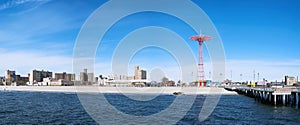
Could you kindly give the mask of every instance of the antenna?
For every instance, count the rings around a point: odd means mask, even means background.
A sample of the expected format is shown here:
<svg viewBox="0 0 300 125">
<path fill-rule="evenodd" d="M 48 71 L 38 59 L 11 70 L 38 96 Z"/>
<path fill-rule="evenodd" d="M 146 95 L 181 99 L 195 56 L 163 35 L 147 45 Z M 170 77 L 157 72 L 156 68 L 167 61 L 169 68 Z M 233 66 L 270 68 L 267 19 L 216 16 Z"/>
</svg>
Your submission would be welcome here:
<svg viewBox="0 0 300 125">
<path fill-rule="evenodd" d="M 232 81 L 232 69 L 230 72 L 231 74 L 230 78 L 231 78 Z"/>
<path fill-rule="evenodd" d="M 256 75 L 255 70 L 253 70 L 253 82 L 255 82 L 255 77 Z"/>
</svg>

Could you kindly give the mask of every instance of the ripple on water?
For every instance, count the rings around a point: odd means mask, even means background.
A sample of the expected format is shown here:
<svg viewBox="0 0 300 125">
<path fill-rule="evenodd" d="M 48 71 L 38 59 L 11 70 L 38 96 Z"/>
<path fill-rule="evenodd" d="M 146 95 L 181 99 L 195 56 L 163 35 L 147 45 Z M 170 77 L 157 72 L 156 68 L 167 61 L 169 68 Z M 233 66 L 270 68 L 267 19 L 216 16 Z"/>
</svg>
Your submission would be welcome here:
<svg viewBox="0 0 300 125">
<path fill-rule="evenodd" d="M 56 93 L 34 92 L 21 92 L 12 91 L 8 92 L 0 92 L 0 123 L 3 124 L 97 124 L 85 111 L 78 99 L 76 94 L 66 93 Z M 198 114 L 200 113 L 205 97 L 205 96 L 198 95 L 193 105 L 186 115 L 176 124 L 253 124 L 291 124 L 291 125 L 300 123 L 300 110 L 284 106 L 275 108 L 272 106 L 262 104 L 254 102 L 253 99 L 244 96 L 232 95 L 222 96 L 218 104 L 210 116 L 205 121 L 201 122 L 198 121 Z M 160 112 L 168 107 L 176 97 L 172 95 L 162 95 L 149 102 L 137 101 L 131 100 L 119 94 L 106 94 L 105 96 L 110 100 L 108 101 L 119 110 L 129 114 L 146 116 Z M 158 122 L 162 124 L 167 121 L 174 118 L 173 115 L 183 113 L 179 111 L 174 111 L 169 116 Z M 103 117 L 113 117 L 108 113 L 103 113 Z M 115 123 L 119 125 L 123 123 Z M 183 105 L 186 102 L 182 102 Z"/>
</svg>

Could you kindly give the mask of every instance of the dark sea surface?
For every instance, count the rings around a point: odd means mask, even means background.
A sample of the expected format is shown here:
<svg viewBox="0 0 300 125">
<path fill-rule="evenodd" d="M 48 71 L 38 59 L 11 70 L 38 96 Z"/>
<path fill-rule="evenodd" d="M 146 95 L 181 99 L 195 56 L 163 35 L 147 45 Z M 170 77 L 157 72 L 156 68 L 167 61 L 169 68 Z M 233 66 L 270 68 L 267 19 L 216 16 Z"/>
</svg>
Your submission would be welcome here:
<svg viewBox="0 0 300 125">
<path fill-rule="evenodd" d="M 97 124 L 97 122 L 86 113 L 76 94 L 72 93 L 58 93 L 36 92 L 0 91 L 0 124 Z M 274 106 L 262 104 L 260 102 L 256 102 L 251 98 L 239 95 L 222 95 L 218 104 L 213 112 L 205 121 L 199 122 L 198 117 L 202 107 L 202 105 L 206 97 L 202 95 L 198 95 L 191 109 L 177 124 L 256 124 L 282 124 L 286 125 L 288 124 L 295 125 L 300 124 L 300 110 L 293 107 L 285 106 Z M 130 99 L 120 94 L 106 94 L 105 96 L 110 104 L 114 105 L 118 110 L 128 114 L 139 116 L 139 115 L 146 116 L 157 113 L 169 106 L 176 97 L 172 95 L 161 95 L 152 100 L 150 104 L 142 101 L 138 102 Z M 119 125 L 123 123 L 115 123 Z M 156 123 L 148 123 L 152 125 Z M 187 96 L 186 94 L 181 96 Z"/>
</svg>

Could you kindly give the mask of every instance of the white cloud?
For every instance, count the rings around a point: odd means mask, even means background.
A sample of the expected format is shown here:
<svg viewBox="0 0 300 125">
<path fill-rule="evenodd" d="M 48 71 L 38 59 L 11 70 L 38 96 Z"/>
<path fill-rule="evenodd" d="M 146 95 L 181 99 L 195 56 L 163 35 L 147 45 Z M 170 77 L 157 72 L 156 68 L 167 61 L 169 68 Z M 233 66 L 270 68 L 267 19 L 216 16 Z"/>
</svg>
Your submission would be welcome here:
<svg viewBox="0 0 300 125">
<path fill-rule="evenodd" d="M 1 5 L 0 6 L 0 10 L 3 10 L 11 8 L 24 4 L 32 2 L 41 2 L 39 3 L 43 2 L 47 2 L 51 0 L 11 0 Z"/>
<path fill-rule="evenodd" d="M 0 60 L 1 58 L 0 65 L 1 65 L 0 70 L 0 74 L 4 76 L 4 71 L 8 69 L 12 70 L 16 70 L 17 73 L 22 75 L 26 75 L 28 74 L 30 70 L 35 69 L 42 70 L 48 70 L 54 72 L 64 72 L 62 71 L 71 72 L 72 70 L 72 58 L 63 56 L 51 56 L 39 53 L 40 52 L 20 52 L 22 51 L 15 52 L 11 52 L 3 51 L 3 49 L 0 53 Z"/>
</svg>

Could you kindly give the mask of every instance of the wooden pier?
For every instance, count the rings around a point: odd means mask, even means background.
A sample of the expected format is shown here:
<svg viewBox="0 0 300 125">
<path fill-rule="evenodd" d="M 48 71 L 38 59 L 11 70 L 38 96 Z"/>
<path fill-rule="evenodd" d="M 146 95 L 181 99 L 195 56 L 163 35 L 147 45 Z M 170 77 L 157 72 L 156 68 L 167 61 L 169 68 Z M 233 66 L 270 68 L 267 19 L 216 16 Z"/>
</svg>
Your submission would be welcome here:
<svg viewBox="0 0 300 125">
<path fill-rule="evenodd" d="M 291 93 L 291 102 L 292 106 L 299 107 L 300 107 L 300 99 L 299 101 L 300 95 L 300 89 L 293 89 Z"/>
<path fill-rule="evenodd" d="M 300 89 L 294 88 L 264 88 L 246 87 L 238 87 L 228 86 L 224 89 L 231 91 L 235 91 L 239 94 L 254 98 L 255 100 L 260 102 L 262 103 L 274 105 L 288 105 L 298 107 L 300 106 Z"/>
</svg>

